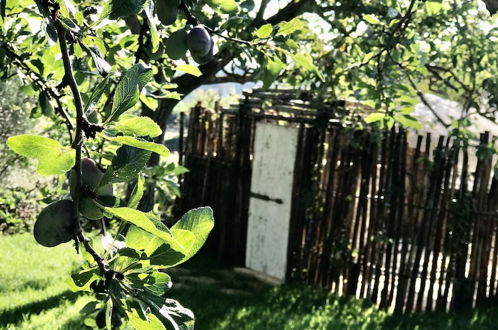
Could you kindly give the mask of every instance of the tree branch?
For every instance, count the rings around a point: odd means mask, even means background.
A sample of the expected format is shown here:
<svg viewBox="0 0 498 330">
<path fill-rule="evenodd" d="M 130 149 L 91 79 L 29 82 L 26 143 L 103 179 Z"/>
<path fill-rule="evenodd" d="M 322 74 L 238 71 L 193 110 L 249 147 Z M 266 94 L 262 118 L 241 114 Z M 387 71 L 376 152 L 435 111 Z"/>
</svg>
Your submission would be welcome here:
<svg viewBox="0 0 498 330">
<path fill-rule="evenodd" d="M 224 76 L 216 77 L 218 76 L 212 77 L 213 78 L 207 80 L 204 84 L 209 85 L 213 84 L 232 83 L 238 83 L 243 84 L 248 82 L 252 80 L 251 76 L 241 75 L 226 75 L 228 76 Z"/>
<path fill-rule="evenodd" d="M 269 2 L 269 0 L 261 0 L 261 4 L 256 17 L 253 22 L 254 22 L 255 25 L 259 24 L 263 21 L 264 15 L 265 12 Z"/>
<path fill-rule="evenodd" d="M 470 88 L 466 85 L 458 78 L 454 72 L 449 69 L 440 66 L 427 64 L 426 67 L 437 79 L 441 80 L 449 87 L 455 91 L 459 91 L 459 89 L 442 77 L 438 72 L 439 71 L 445 72 L 450 74 L 454 79 L 466 92 L 471 92 Z"/>
<path fill-rule="evenodd" d="M 84 113 L 83 104 L 80 92 L 76 82 L 66 41 L 66 30 L 56 18 L 52 20 L 58 35 L 59 44 L 63 61 L 65 73 L 65 78 L 72 92 L 76 109 L 76 130 L 72 146 L 76 152 L 76 159 L 74 169 L 76 172 L 76 177 L 75 192 L 73 198 L 75 211 L 73 216 L 74 220 L 76 242 L 81 242 L 85 248 L 87 252 L 91 254 L 98 266 L 102 275 L 106 277 L 113 276 L 113 272 L 107 268 L 102 258 L 92 247 L 88 238 L 84 236 L 80 221 L 79 214 L 80 195 L 82 183 L 81 172 L 81 165 L 83 138 L 83 132 L 88 122 Z"/>
<path fill-rule="evenodd" d="M 405 73 L 410 84 L 415 91 L 422 102 L 433 114 L 440 123 L 446 128 L 447 128 L 451 125 L 445 122 L 434 109 L 430 103 L 428 101 L 425 96 L 418 88 L 416 84 L 412 78 L 409 73 L 404 70 L 403 70 Z"/>
<path fill-rule="evenodd" d="M 294 0 L 290 2 L 290 3 L 280 10 L 274 15 L 265 20 L 263 20 L 260 22 L 254 22 L 253 26 L 257 27 L 268 23 L 274 25 L 284 21 L 288 21 L 306 12 L 307 6 L 311 9 L 317 2 L 310 0 Z"/>
</svg>

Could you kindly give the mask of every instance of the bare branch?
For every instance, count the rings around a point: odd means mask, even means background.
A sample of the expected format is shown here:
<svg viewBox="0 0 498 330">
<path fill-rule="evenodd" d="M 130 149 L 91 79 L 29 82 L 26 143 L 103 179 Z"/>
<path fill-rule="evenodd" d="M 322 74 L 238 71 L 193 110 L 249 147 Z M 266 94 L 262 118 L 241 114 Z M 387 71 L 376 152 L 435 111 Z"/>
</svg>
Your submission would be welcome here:
<svg viewBox="0 0 498 330">
<path fill-rule="evenodd" d="M 449 87 L 456 91 L 459 91 L 457 87 L 456 87 L 450 83 L 439 74 L 438 71 L 443 71 L 441 72 L 449 73 L 453 78 L 466 92 L 471 92 L 470 88 L 459 79 L 454 72 L 450 69 L 435 65 L 431 65 L 427 64 L 426 67 L 434 76 L 440 80 L 442 80 Z"/>
<path fill-rule="evenodd" d="M 256 17 L 254 21 L 254 24 L 257 25 L 261 23 L 263 19 L 269 0 L 262 0 L 261 3 L 261 4 Z"/>
<path fill-rule="evenodd" d="M 311 10 L 314 5 L 316 5 L 316 2 L 311 0 L 294 0 L 290 2 L 290 3 L 280 10 L 274 15 L 265 20 L 263 20 L 260 22 L 255 22 L 258 24 L 254 24 L 255 27 L 268 23 L 274 25 L 284 21 L 288 21 L 302 14 L 308 10 Z"/>
</svg>

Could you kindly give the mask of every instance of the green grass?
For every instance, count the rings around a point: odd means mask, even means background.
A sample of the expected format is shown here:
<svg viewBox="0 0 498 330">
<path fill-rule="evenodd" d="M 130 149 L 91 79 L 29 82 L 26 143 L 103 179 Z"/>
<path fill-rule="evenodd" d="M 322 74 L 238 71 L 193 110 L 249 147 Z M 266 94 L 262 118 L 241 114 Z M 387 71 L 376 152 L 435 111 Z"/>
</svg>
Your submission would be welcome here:
<svg viewBox="0 0 498 330">
<path fill-rule="evenodd" d="M 221 329 L 241 329 L 248 330 L 271 329 L 411 329 L 483 330 L 498 329 L 498 306 L 456 313 L 428 313 L 403 316 L 395 316 L 355 299 L 341 298 L 325 293 L 323 290 L 303 285 L 283 285 L 279 287 L 266 286 L 243 275 L 221 270 L 217 267 L 212 268 L 208 266 L 209 258 L 200 256 L 194 257 L 186 269 L 173 271 L 172 276 L 174 285 L 171 294 L 184 305 L 192 309 L 196 316 L 196 329 L 216 330 Z"/>
<path fill-rule="evenodd" d="M 315 288 L 302 285 L 285 285 L 278 287 L 271 287 L 250 277 L 213 264 L 209 256 L 201 255 L 196 257 L 185 267 L 170 270 L 174 285 L 170 295 L 179 300 L 183 305 L 192 309 L 196 316 L 196 330 L 239 329 L 368 329 L 498 329 L 498 307 L 492 307 L 452 314 L 432 313 L 399 317 L 395 317 L 372 306 L 365 306 L 361 301 L 335 297 Z M 79 259 L 70 243 L 49 250 L 38 246 L 30 234 L 13 236 L 0 236 L 0 329 L 84 329 L 79 311 L 89 298 L 83 295 L 77 295 L 69 291 L 64 283 L 73 269 L 77 267 Z"/>
<path fill-rule="evenodd" d="M 50 249 L 38 246 L 30 233 L 11 236 L 0 236 L 0 329 L 80 329 L 79 311 L 89 298 L 71 293 L 63 282 L 70 276 L 71 270 L 77 266 L 79 258 L 70 244 L 66 244 Z"/>
</svg>

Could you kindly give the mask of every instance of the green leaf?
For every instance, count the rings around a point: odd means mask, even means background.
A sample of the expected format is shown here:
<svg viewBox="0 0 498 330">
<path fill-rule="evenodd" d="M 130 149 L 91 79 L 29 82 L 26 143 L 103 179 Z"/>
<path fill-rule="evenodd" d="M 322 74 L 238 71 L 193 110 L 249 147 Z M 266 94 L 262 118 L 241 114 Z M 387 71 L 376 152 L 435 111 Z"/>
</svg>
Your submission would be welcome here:
<svg viewBox="0 0 498 330">
<path fill-rule="evenodd" d="M 130 196 L 130 198 L 128 202 L 128 207 L 135 209 L 137 208 L 143 196 L 144 192 L 144 180 L 143 176 L 139 176 L 137 180 L 137 182 Z"/>
<path fill-rule="evenodd" d="M 422 124 L 414 118 L 408 115 L 396 115 L 395 118 L 395 120 L 405 127 L 412 128 L 418 130 L 422 129 Z"/>
<path fill-rule="evenodd" d="M 94 281 L 99 279 L 98 272 L 96 269 L 86 269 L 88 270 L 83 270 L 78 273 L 71 275 L 71 278 L 66 281 L 71 290 L 75 292 L 82 291 L 86 291 L 91 292 L 90 286 Z"/>
<path fill-rule="evenodd" d="M 266 24 L 262 26 L 254 33 L 257 37 L 262 39 L 267 38 L 272 34 L 273 30 L 273 26 L 270 24 Z"/>
<path fill-rule="evenodd" d="M 6 4 L 7 0 L 0 0 L 0 17 L 2 20 L 2 22 L 5 18 L 6 12 Z"/>
<path fill-rule="evenodd" d="M 113 100 L 113 105 L 110 116 L 107 121 L 108 122 L 115 120 L 126 111 L 134 106 L 138 102 L 140 93 L 142 89 L 152 77 L 152 70 L 141 64 L 136 64 L 126 72 L 117 86 Z"/>
<path fill-rule="evenodd" d="M 287 21 L 282 22 L 277 26 L 279 27 L 276 36 L 284 36 L 289 35 L 295 32 L 295 31 L 302 30 L 305 26 L 306 28 L 306 23 L 302 20 L 299 18 L 295 18 L 291 20 L 287 22 Z"/>
<path fill-rule="evenodd" d="M 179 71 L 184 72 L 197 77 L 200 77 L 202 74 L 198 67 L 192 65 L 186 64 L 178 66 L 177 65 L 176 70 Z"/>
<path fill-rule="evenodd" d="M 168 244 L 161 244 L 150 256 L 150 261 L 151 265 L 160 266 L 164 268 L 172 267 L 182 262 L 186 257 L 186 255 L 175 250 Z M 195 238 L 193 234 L 187 231 L 190 238 L 190 245 L 184 246 L 186 250 L 190 249 L 195 240 Z"/>
<path fill-rule="evenodd" d="M 36 92 L 31 85 L 27 84 L 29 85 L 24 85 L 19 88 L 19 91 L 23 93 L 28 96 L 33 96 L 37 93 Z M 1 54 L 1 49 L 0 52 Z M 1 55 L 0 58 L 1 60 Z"/>
<path fill-rule="evenodd" d="M 126 311 L 127 316 L 131 324 L 135 329 L 140 330 L 166 330 L 165 326 L 162 323 L 154 314 L 147 314 L 147 320 L 142 319 L 137 311 L 134 309 L 131 311 Z"/>
<path fill-rule="evenodd" d="M 119 136 L 111 139 L 118 143 L 150 151 L 154 152 L 164 157 L 169 157 L 170 153 L 169 149 L 164 145 L 128 136 Z"/>
<path fill-rule="evenodd" d="M 172 231 L 180 229 L 187 230 L 191 232 L 195 235 L 195 241 L 192 246 L 186 257 L 182 262 L 184 262 L 197 253 L 199 249 L 203 246 L 209 234 L 214 227 L 214 223 L 213 210 L 208 207 L 203 207 L 188 211 L 171 229 Z"/>
<path fill-rule="evenodd" d="M 111 67 L 109 63 L 104 59 L 99 49 L 95 46 L 91 46 L 87 48 L 94 62 L 96 68 L 100 75 L 105 76 L 109 75 L 107 74 L 111 71 Z"/>
<path fill-rule="evenodd" d="M 140 96 L 140 101 L 142 101 L 150 110 L 155 111 L 158 107 L 159 104 L 157 99 L 153 97 L 149 96 L 144 93 L 141 93 Z"/>
<path fill-rule="evenodd" d="M 379 121 L 385 118 L 385 114 L 383 113 L 372 113 L 365 118 L 365 122 L 367 123 L 371 123 Z"/>
<path fill-rule="evenodd" d="M 151 155 L 150 151 L 140 149 L 125 145 L 117 149 L 116 156 L 113 158 L 111 166 L 107 170 L 102 180 L 100 185 L 104 185 L 108 183 L 114 183 L 127 182 L 136 178 L 146 165 Z"/>
<path fill-rule="evenodd" d="M 139 14 L 144 8 L 149 0 L 111 0 L 107 2 L 107 3 L 103 11 L 100 21 L 103 19 L 108 17 L 113 20 L 123 17 Z"/>
<path fill-rule="evenodd" d="M 233 14 L 237 13 L 240 9 L 237 4 L 234 0 L 208 0 L 207 2 L 209 6 L 216 10 L 218 10 L 225 14 Z"/>
<path fill-rule="evenodd" d="M 372 15 L 363 15 L 363 19 L 369 23 L 375 25 L 382 23 L 378 20 L 378 18 Z"/>
<path fill-rule="evenodd" d="M 296 63 L 299 66 L 304 70 L 307 71 L 312 71 L 316 69 L 314 64 L 313 63 L 313 59 L 310 54 L 305 54 L 302 53 L 294 55 L 293 54 L 292 58 Z"/>
<path fill-rule="evenodd" d="M 53 106 L 51 105 L 50 100 L 48 96 L 45 92 L 41 92 L 39 95 L 39 99 L 38 100 L 41 111 L 44 116 L 49 117 L 53 116 L 54 112 Z"/>
<path fill-rule="evenodd" d="M 99 102 L 101 98 L 107 89 L 109 84 L 109 77 L 107 77 L 101 81 L 96 87 L 93 91 L 86 105 L 85 110 L 85 115 L 89 115 L 95 111 L 95 107 Z"/>
<path fill-rule="evenodd" d="M 157 296 L 161 296 L 167 291 L 171 288 L 172 284 L 170 276 L 168 274 L 161 272 L 155 272 L 150 275 L 144 280 L 146 288 L 153 294 Z"/>
<path fill-rule="evenodd" d="M 151 256 L 153 252 L 161 246 L 164 242 L 163 240 L 141 229 L 136 226 L 131 226 L 128 231 L 126 236 L 125 243 L 127 247 L 138 250 L 142 250 L 149 256 Z"/>
<path fill-rule="evenodd" d="M 145 6 L 145 12 L 150 30 L 151 41 L 152 47 L 152 53 L 156 53 L 159 49 L 160 37 L 156 27 L 154 19 L 153 2 L 151 1 L 150 0 L 147 6 Z"/>
<path fill-rule="evenodd" d="M 8 147 L 18 154 L 25 157 L 34 158 L 38 160 L 37 172 L 41 175 L 46 176 L 63 174 L 70 170 L 75 164 L 75 150 L 63 146 L 57 141 L 45 137 L 30 135 L 20 135 L 18 136 L 10 137 L 7 141 Z"/>
<path fill-rule="evenodd" d="M 112 319 L 112 314 L 113 304 L 112 299 L 108 298 L 106 304 L 106 309 L 105 313 L 106 327 L 108 330 L 112 330 L 112 323 L 111 325 Z"/>
<path fill-rule="evenodd" d="M 81 27 L 75 22 L 69 18 L 62 16 L 64 15 L 59 14 L 57 17 L 58 22 L 67 30 L 72 32 L 76 34 L 80 34 L 81 32 Z"/>
<path fill-rule="evenodd" d="M 286 65 L 277 57 L 267 57 L 266 63 L 264 69 L 265 69 L 263 75 L 263 88 L 269 88 L 272 84 L 277 78 L 282 70 L 285 69 Z"/>
<path fill-rule="evenodd" d="M 435 15 L 439 13 L 443 8 L 443 4 L 442 2 L 434 1 L 427 1 L 425 4 L 426 10 L 428 15 Z"/>
<path fill-rule="evenodd" d="M 184 254 L 189 251 L 185 251 L 185 247 L 180 244 L 173 236 L 167 227 L 160 221 L 152 215 L 130 208 L 124 207 L 119 208 L 104 208 L 105 211 L 111 215 L 124 221 L 129 222 L 155 236 L 161 239 L 170 245 L 172 249 Z"/>
<path fill-rule="evenodd" d="M 141 137 L 145 136 L 154 137 L 161 135 L 162 131 L 160 127 L 153 120 L 148 117 L 132 117 L 124 119 L 118 121 L 116 125 L 116 129 L 120 132 L 126 135 L 133 135 Z"/>
<path fill-rule="evenodd" d="M 194 315 L 192 311 L 182 306 L 180 303 L 175 300 L 167 298 L 163 304 L 158 311 L 160 315 L 167 319 L 171 323 L 172 328 L 177 329 L 187 330 L 194 329 Z"/>
<path fill-rule="evenodd" d="M 314 71 L 322 81 L 324 81 L 324 77 L 323 75 L 314 64 L 312 56 L 309 54 L 300 53 L 298 54 L 292 55 L 291 57 L 296 63 L 299 67 L 305 71 Z"/>
<path fill-rule="evenodd" d="M 91 314 L 97 311 L 98 302 L 96 301 L 90 301 L 80 310 L 80 314 L 86 315 Z"/>
</svg>

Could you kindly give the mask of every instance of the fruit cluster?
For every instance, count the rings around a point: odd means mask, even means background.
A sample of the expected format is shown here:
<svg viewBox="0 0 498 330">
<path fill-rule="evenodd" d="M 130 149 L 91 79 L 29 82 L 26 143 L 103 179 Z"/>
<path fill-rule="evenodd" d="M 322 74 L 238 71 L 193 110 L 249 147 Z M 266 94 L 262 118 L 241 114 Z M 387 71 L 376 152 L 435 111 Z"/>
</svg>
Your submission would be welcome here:
<svg viewBox="0 0 498 330">
<path fill-rule="evenodd" d="M 197 25 L 189 31 L 185 28 L 173 32 L 166 43 L 165 51 L 171 59 L 178 60 L 184 57 L 188 51 L 197 64 L 204 64 L 210 61 L 214 56 L 214 42 L 206 28 L 202 25 Z M 169 25 L 175 23 L 178 15 L 180 0 L 164 0 L 162 1 L 157 1 L 155 9 L 158 17 L 162 24 Z"/>
<path fill-rule="evenodd" d="M 42 245 L 48 247 L 53 247 L 71 240 L 74 235 L 75 223 L 74 219 L 75 211 L 75 205 L 73 201 L 77 192 L 77 172 L 73 168 L 69 173 L 69 184 L 71 199 L 60 200 L 52 203 L 40 212 L 34 227 L 34 236 L 37 242 Z M 78 193 L 80 197 L 78 210 L 81 215 L 87 219 L 96 220 L 103 218 L 104 214 L 102 209 L 102 205 L 108 205 L 113 203 L 115 199 L 113 195 L 113 188 L 112 184 L 99 185 L 104 177 L 104 173 L 95 161 L 89 158 L 85 158 L 81 160 L 81 187 Z"/>
<path fill-rule="evenodd" d="M 185 56 L 185 55 L 189 49 L 192 59 L 199 64 L 204 64 L 210 61 L 214 56 L 214 42 L 207 30 L 201 24 L 192 28 L 189 33 L 186 29 L 183 29 L 173 32 L 166 43 L 166 52 L 171 59 L 177 60 Z"/>
</svg>

